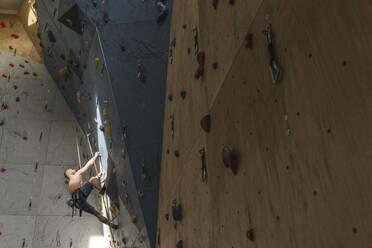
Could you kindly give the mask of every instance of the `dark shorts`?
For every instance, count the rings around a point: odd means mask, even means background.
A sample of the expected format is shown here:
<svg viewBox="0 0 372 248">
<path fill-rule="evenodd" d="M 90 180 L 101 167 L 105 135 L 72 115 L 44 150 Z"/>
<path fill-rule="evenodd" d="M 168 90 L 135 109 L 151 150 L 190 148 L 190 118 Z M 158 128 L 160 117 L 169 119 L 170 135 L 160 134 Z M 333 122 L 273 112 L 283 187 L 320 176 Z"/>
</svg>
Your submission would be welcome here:
<svg viewBox="0 0 372 248">
<path fill-rule="evenodd" d="M 86 212 L 94 215 L 95 211 L 94 207 L 90 205 L 87 201 L 87 199 L 93 188 L 92 184 L 90 182 L 86 182 L 80 189 L 77 189 L 73 192 L 80 190 L 83 194 L 82 193 L 83 197 L 81 198 L 80 198 L 78 206 L 75 206 L 78 208 Z"/>
</svg>

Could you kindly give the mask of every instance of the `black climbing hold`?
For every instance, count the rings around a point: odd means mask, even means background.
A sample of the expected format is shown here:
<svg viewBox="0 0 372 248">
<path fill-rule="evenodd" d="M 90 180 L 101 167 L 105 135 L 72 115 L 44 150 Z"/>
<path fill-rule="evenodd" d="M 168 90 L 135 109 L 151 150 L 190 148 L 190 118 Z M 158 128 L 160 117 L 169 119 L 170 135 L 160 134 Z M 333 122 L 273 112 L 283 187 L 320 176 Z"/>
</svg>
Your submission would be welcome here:
<svg viewBox="0 0 372 248">
<path fill-rule="evenodd" d="M 317 191 L 315 191 L 313 193 L 315 197 L 317 195 Z"/>
<path fill-rule="evenodd" d="M 56 39 L 53 32 L 52 31 L 48 31 L 47 35 L 48 33 L 48 40 L 53 43 L 57 42 L 56 41 Z"/>
<path fill-rule="evenodd" d="M 180 95 L 183 100 L 185 99 L 186 95 L 186 90 L 185 92 L 184 90 L 180 92 Z"/>
<path fill-rule="evenodd" d="M 357 233 L 357 228 L 355 227 L 353 227 L 352 231 L 353 229 L 353 233 Z"/>
<path fill-rule="evenodd" d="M 175 150 L 174 153 L 175 156 L 178 157 L 180 156 L 180 154 L 179 150 Z"/>
<path fill-rule="evenodd" d="M 174 205 L 172 207 L 172 216 L 175 221 L 182 221 L 182 208 L 181 204 L 175 205 L 175 202 Z"/>
<path fill-rule="evenodd" d="M 171 46 L 175 47 L 176 45 L 176 38 L 174 37 L 171 43 Z"/>
<path fill-rule="evenodd" d="M 169 214 L 167 212 L 165 215 L 165 218 L 168 222 L 169 218 Z"/>
<path fill-rule="evenodd" d="M 255 241 L 255 236 L 254 229 L 249 229 L 246 234 L 248 239 L 253 242 Z"/>
<path fill-rule="evenodd" d="M 312 58 L 312 54 L 310 52 L 308 56 L 310 58 Z"/>
<path fill-rule="evenodd" d="M 179 240 L 176 245 L 176 248 L 182 248 L 183 246 L 183 241 L 181 240 Z"/>
<path fill-rule="evenodd" d="M 171 101 L 173 100 L 173 96 L 170 92 L 170 94 L 168 94 L 168 100 Z"/>
<path fill-rule="evenodd" d="M 212 65 L 213 69 L 215 69 L 216 70 L 218 66 L 218 63 L 216 62 L 215 61 Z"/>
<path fill-rule="evenodd" d="M 347 64 L 348 63 L 344 60 L 342 63 L 343 66 L 346 66 Z"/>
<path fill-rule="evenodd" d="M 167 149 L 166 152 L 168 155 L 170 153 L 169 149 Z"/>
<path fill-rule="evenodd" d="M 104 22 L 107 23 L 109 22 L 109 18 L 107 13 L 104 13 L 103 18 Z"/>
<path fill-rule="evenodd" d="M 328 129 L 327 130 L 328 135 L 329 134 L 333 133 L 332 132 L 330 128 Z"/>
<path fill-rule="evenodd" d="M 97 7 L 98 0 L 92 0 L 92 3 L 94 7 Z"/>
</svg>

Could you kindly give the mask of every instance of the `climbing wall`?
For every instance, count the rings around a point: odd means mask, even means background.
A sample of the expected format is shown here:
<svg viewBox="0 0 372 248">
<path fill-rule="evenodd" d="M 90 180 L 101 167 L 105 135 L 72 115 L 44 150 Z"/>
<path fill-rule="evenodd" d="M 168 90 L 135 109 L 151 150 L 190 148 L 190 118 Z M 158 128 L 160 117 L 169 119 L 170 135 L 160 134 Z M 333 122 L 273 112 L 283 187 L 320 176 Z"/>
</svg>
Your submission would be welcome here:
<svg viewBox="0 0 372 248">
<path fill-rule="evenodd" d="M 165 85 L 167 73 L 170 22 L 172 1 L 86 1 L 82 0 L 54 1 L 40 0 L 36 2 L 46 66 L 79 122 L 84 133 L 88 134 L 94 150 L 99 150 L 102 154 L 102 165 L 107 171 L 108 195 L 119 210 L 128 212 L 130 219 L 137 227 L 139 235 L 122 234 L 131 242 L 137 240 L 147 246 L 155 246 L 160 169 L 165 95 Z"/>
<path fill-rule="evenodd" d="M 0 50 L 0 100 L 1 104 L 0 115 L 0 242 L 0 248 L 17 247 L 29 248 L 34 247 L 74 247 L 91 248 L 92 237 L 98 239 L 102 238 L 102 226 L 94 216 L 71 217 L 71 208 L 67 206 L 66 202 L 70 197 L 63 173 L 68 168 L 78 168 L 78 162 L 73 125 L 74 118 L 69 108 L 44 65 L 4 50 Z M 94 206 L 101 210 L 97 196 L 93 194 L 88 201 Z"/>
<path fill-rule="evenodd" d="M 167 85 L 167 99 L 165 111 L 159 210 L 159 234 L 157 243 L 164 247 L 174 247 L 182 239 L 184 247 L 371 247 L 371 242 L 371 160 L 371 78 L 372 52 L 370 27 L 372 6 L 369 1 L 340 1 L 336 4 L 331 1 L 262 1 L 222 0 L 196 1 L 178 1 L 174 2 L 170 39 L 177 38 L 177 42 L 173 49 L 173 63 L 169 62 Z M 270 59 L 267 38 L 263 31 L 272 23 L 275 53 L 284 76 L 280 83 L 274 85 L 269 67 Z M 222 149 L 230 146 L 237 168 L 236 175 L 223 164 Z M 171 206 L 174 199 L 183 205 L 183 220 L 174 228 Z M 204 75 L 195 80 L 195 75 L 200 66 L 195 51 L 195 40 L 199 41 L 199 52 L 205 52 Z M 204 147 L 206 151 L 207 182 L 202 182 L 202 160 L 199 151 Z M 211 128 L 208 133 L 201 128 L 200 121 L 208 113 L 211 117 Z M 198 27 L 198 40 L 193 30 Z M 186 97 L 181 97 L 181 92 L 186 92 Z"/>
</svg>

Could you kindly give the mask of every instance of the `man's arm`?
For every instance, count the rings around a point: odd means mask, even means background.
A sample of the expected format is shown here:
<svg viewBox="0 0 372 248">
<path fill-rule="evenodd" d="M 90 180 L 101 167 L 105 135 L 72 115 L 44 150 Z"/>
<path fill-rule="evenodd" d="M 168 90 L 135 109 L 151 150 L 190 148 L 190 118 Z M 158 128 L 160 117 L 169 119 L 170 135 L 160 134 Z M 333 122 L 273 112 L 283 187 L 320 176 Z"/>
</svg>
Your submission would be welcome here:
<svg viewBox="0 0 372 248">
<path fill-rule="evenodd" d="M 99 151 L 98 153 L 97 151 L 94 156 L 87 162 L 85 166 L 76 172 L 76 175 L 81 175 L 85 172 L 93 165 L 95 161 L 100 155 Z"/>
</svg>

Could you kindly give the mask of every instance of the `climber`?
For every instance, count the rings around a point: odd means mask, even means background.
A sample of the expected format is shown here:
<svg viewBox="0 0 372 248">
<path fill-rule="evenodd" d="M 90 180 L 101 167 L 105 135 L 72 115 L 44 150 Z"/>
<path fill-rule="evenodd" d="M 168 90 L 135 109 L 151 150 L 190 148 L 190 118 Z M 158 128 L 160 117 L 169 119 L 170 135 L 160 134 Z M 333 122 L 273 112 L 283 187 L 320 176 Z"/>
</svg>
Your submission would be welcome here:
<svg viewBox="0 0 372 248">
<path fill-rule="evenodd" d="M 100 180 L 102 173 L 98 173 L 98 175 L 89 179 L 89 181 L 83 184 L 82 174 L 88 170 L 94 163 L 96 159 L 100 156 L 100 153 L 96 152 L 93 158 L 90 159 L 86 164 L 86 165 L 77 171 L 73 169 L 67 169 L 64 173 L 65 177 L 69 180 L 69 191 L 73 199 L 68 202 L 71 207 L 75 207 L 81 210 L 94 215 L 103 223 L 110 226 L 114 229 L 118 229 L 118 225 L 113 224 L 92 206 L 86 201 L 88 197 L 93 188 L 93 187 L 97 189 L 101 195 L 104 195 L 106 188 L 105 186 L 101 187 Z"/>
</svg>

